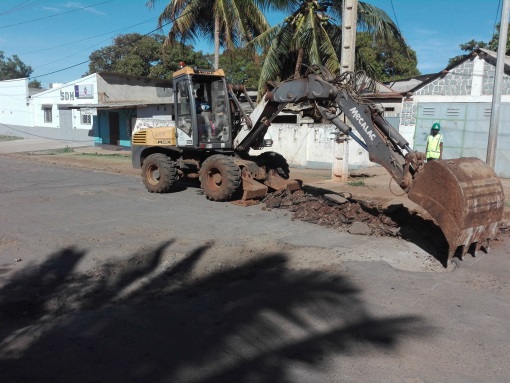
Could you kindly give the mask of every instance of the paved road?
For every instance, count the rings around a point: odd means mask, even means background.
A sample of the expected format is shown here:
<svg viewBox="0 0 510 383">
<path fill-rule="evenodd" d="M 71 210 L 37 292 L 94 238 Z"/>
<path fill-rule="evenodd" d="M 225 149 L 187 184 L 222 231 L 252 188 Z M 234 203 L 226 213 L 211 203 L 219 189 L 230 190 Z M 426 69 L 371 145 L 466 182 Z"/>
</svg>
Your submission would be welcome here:
<svg viewBox="0 0 510 383">
<path fill-rule="evenodd" d="M 293 220 L 285 211 L 263 211 L 260 206 L 241 208 L 227 203 L 211 203 L 190 184 L 177 194 L 149 195 L 139 182 L 128 176 L 35 164 L 0 156 L 0 382 L 396 382 L 509 382 L 510 367 L 507 361 L 510 350 L 510 289 L 509 242 L 500 242 L 490 255 L 467 259 L 453 271 L 446 272 L 420 246 L 402 240 L 354 236 Z"/>
</svg>

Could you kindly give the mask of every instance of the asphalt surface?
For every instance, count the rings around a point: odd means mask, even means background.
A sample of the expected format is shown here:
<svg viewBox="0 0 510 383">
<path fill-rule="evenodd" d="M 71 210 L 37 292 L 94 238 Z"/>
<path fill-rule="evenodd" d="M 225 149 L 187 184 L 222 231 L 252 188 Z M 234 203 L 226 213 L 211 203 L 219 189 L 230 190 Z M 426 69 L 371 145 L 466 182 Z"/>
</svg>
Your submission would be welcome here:
<svg viewBox="0 0 510 383">
<path fill-rule="evenodd" d="M 179 193 L 156 195 L 147 193 L 140 182 L 129 176 L 30 163 L 0 155 L 0 382 L 427 382 L 509 382 L 510 333 L 507 328 L 510 318 L 510 244 L 507 239 L 496 243 L 491 253 L 474 258 L 469 257 L 452 270 L 444 270 L 419 244 L 398 239 L 355 236 L 291 219 L 286 211 L 260 209 L 260 205 L 245 208 L 208 201 L 195 186 L 185 185 Z"/>
</svg>

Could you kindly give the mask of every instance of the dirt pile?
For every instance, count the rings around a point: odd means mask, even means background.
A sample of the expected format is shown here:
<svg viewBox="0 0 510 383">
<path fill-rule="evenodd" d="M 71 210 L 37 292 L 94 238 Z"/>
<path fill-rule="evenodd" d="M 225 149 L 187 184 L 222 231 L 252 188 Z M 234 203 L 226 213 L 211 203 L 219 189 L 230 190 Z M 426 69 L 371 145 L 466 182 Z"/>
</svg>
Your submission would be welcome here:
<svg viewBox="0 0 510 383">
<path fill-rule="evenodd" d="M 285 209 L 293 213 L 292 219 L 308 222 L 335 228 L 355 234 L 400 237 L 400 224 L 393 218 L 400 209 L 406 210 L 399 213 L 410 214 L 407 209 L 400 205 L 384 210 L 378 205 L 352 199 L 349 193 L 339 194 L 312 195 L 300 190 L 292 194 L 284 192 L 275 192 L 268 195 L 263 201 L 266 209 Z"/>
<path fill-rule="evenodd" d="M 419 242 L 434 239 L 438 248 L 447 247 L 446 240 L 441 230 L 428 215 L 410 210 L 402 204 L 392 205 L 384 209 L 375 202 L 363 201 L 354 199 L 350 193 L 330 194 L 311 194 L 299 190 L 291 194 L 285 191 L 269 193 L 263 201 L 264 205 L 263 210 L 285 209 L 292 213 L 292 220 L 299 220 L 333 228 L 353 234 L 395 237 Z M 505 221 L 501 223 L 496 241 L 510 237 L 510 224 Z"/>
</svg>

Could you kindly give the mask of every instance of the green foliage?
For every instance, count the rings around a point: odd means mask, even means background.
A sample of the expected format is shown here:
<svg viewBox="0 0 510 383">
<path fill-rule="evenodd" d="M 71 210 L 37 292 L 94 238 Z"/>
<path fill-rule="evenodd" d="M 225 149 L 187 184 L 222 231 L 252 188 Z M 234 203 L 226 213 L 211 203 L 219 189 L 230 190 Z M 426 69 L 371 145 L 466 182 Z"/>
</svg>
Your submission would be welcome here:
<svg viewBox="0 0 510 383">
<path fill-rule="evenodd" d="M 252 40 L 250 44 L 266 53 L 259 84 L 260 92 L 267 81 L 300 76 L 306 71 L 307 67 L 302 67 L 301 62 L 310 65 L 323 65 L 333 73 L 338 74 L 340 68 L 341 50 L 341 24 L 337 21 L 342 20 L 342 1 L 332 2 L 322 2 L 315 0 L 302 0 L 289 2 L 287 7 L 292 13 L 284 21 Z M 383 41 L 401 46 L 403 50 L 407 49 L 404 40 L 396 26 L 391 19 L 383 10 L 363 2 L 358 3 L 358 30 Z M 363 69 L 370 75 L 374 72 L 371 65 L 374 61 L 366 62 L 362 55 L 356 54 L 356 70 Z M 392 72 L 391 68 L 386 68 L 385 72 Z M 390 65 L 392 61 L 388 61 L 385 65 Z M 395 70 L 395 74 L 401 71 Z"/>
<path fill-rule="evenodd" d="M 5 135 L 0 135 L 0 142 L 7 141 L 19 140 L 23 139 L 23 138 L 15 136 Z"/>
<path fill-rule="evenodd" d="M 29 77 L 33 71 L 32 67 L 28 66 L 24 63 L 21 60 L 16 54 L 9 58 L 5 56 L 4 51 L 0 51 L 0 80 L 9 80 L 14 79 L 25 78 Z"/>
<path fill-rule="evenodd" d="M 257 88 L 260 76 L 261 66 L 258 62 L 257 58 L 250 50 L 244 49 L 234 49 L 232 50 L 228 50 L 222 53 L 219 58 L 219 67 L 225 71 L 228 83 L 233 84 L 243 84 L 249 88 Z"/>
<path fill-rule="evenodd" d="M 366 32 L 357 33 L 356 53 L 358 57 L 362 58 L 366 65 L 371 66 L 371 74 L 374 79 L 381 82 L 408 78 L 420 75 L 417 65 L 417 61 L 416 52 L 407 45 L 403 45 L 393 40 L 386 40 L 378 36 L 373 36 Z"/>
<path fill-rule="evenodd" d="M 39 82 L 36 78 L 28 83 L 28 86 L 29 88 L 40 89 L 42 88 L 40 81 Z"/>
<path fill-rule="evenodd" d="M 477 41 L 473 39 L 463 44 L 459 45 L 460 49 L 468 54 L 478 48 L 483 48 L 497 52 L 498 51 L 499 39 L 500 24 L 498 24 L 496 28 L 496 32 L 492 38 L 489 42 Z M 506 48 L 505 55 L 510 55 L 510 23 L 508 32 Z M 459 55 L 449 59 L 448 65 L 451 65 L 463 58 L 467 55 Z"/>
<path fill-rule="evenodd" d="M 146 76 L 171 79 L 173 71 L 177 70 L 179 61 L 184 61 L 189 65 L 194 65 L 204 68 L 210 68 L 211 64 L 205 55 L 200 52 L 193 51 L 192 47 L 179 44 L 169 48 L 163 49 L 164 36 L 156 35 L 146 36 L 135 33 L 133 34 L 121 35 L 115 38 L 113 45 L 108 46 L 93 52 L 90 56 L 89 70 L 87 74 L 98 72 L 108 72 L 139 76 Z"/>
<path fill-rule="evenodd" d="M 364 179 L 359 179 L 361 180 L 351 181 L 347 182 L 347 185 L 357 187 L 363 187 L 365 186 L 365 182 Z"/>
<path fill-rule="evenodd" d="M 204 39 L 214 42 L 214 65 L 217 70 L 219 63 L 219 51 L 221 46 L 231 50 L 244 44 L 270 27 L 260 8 L 267 8 L 273 4 L 286 3 L 280 0 L 198 0 L 170 0 L 158 19 L 158 27 L 161 27 L 168 22 L 172 23 L 166 42 L 170 47 L 178 43 L 185 44 L 189 42 L 195 42 L 199 39 Z M 151 6 L 155 0 L 150 0 L 146 5 Z"/>
<path fill-rule="evenodd" d="M 110 154 L 104 154 L 96 152 L 92 153 L 80 153 L 80 155 L 88 157 L 107 157 L 111 158 L 113 157 L 125 159 L 131 161 L 131 157 L 123 154 L 116 154 L 118 153 Z"/>
<path fill-rule="evenodd" d="M 66 147 L 64 148 L 54 150 L 53 153 L 54 154 L 70 153 L 74 152 L 74 150 L 73 148 L 66 145 Z"/>
<path fill-rule="evenodd" d="M 120 35 L 115 38 L 113 44 L 92 52 L 90 56 L 89 70 L 88 74 L 96 72 L 106 72 L 119 73 L 131 75 L 149 75 L 151 64 L 157 60 L 160 47 L 154 38 L 134 33 L 132 34 Z"/>
</svg>

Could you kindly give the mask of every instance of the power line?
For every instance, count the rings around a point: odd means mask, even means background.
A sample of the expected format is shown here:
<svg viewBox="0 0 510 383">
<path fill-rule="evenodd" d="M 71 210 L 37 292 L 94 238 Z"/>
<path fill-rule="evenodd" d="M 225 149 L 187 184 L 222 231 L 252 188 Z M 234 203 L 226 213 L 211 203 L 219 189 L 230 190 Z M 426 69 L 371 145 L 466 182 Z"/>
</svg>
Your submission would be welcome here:
<svg viewBox="0 0 510 383">
<path fill-rule="evenodd" d="M 111 39 L 109 38 L 106 39 L 101 41 L 81 50 L 75 52 L 67 56 L 61 58 L 54 61 L 43 64 L 38 66 L 40 68 L 47 66 L 51 64 L 57 63 L 66 59 L 93 48 L 94 47 Z"/>
<path fill-rule="evenodd" d="M 35 79 L 46 76 L 52 74 L 64 71 L 68 69 L 73 68 L 77 66 L 82 65 L 91 61 L 90 59 L 87 60 L 82 62 L 62 69 L 36 76 L 32 76 L 28 78 L 31 79 Z M 175 19 L 168 22 L 150 31 L 145 34 L 140 36 L 140 39 L 144 37 L 149 35 L 154 32 L 160 30 L 164 27 L 168 25 L 178 19 L 184 16 L 189 12 L 186 13 L 181 15 Z"/>
<path fill-rule="evenodd" d="M 500 17 L 500 14 L 501 0 L 499 0 L 497 9 L 494 23 L 493 32 L 493 39 L 495 35 L 496 34 L 497 26 L 498 17 Z"/>
<path fill-rule="evenodd" d="M 45 51 L 58 48 L 65 46 L 72 45 L 89 40 L 106 35 L 107 35 L 121 31 L 122 31 L 147 23 L 154 21 L 158 18 L 156 17 L 156 18 L 147 19 L 147 20 L 142 22 L 125 27 L 104 33 L 83 39 L 51 47 L 29 52 L 21 53 L 17 54 L 20 56 L 28 55 Z"/>
<path fill-rule="evenodd" d="M 400 29 L 397 17 L 393 3 L 393 0 L 390 0 L 391 5 L 395 19 L 395 20 L 397 27 L 398 30 L 401 34 L 401 29 Z"/>
<path fill-rule="evenodd" d="M 34 6 L 46 2 L 50 0 L 43 0 L 35 3 L 29 4 L 25 4 L 31 0 L 26 0 L 20 4 L 1 13 L 0 12 L 0 16 L 2 16 L 11 13 L 17 12 L 29 7 L 33 7 Z"/>
<path fill-rule="evenodd" d="M 29 77 L 29 79 L 35 79 L 49 75 L 67 70 L 89 62 L 90 61 L 91 61 L 90 59 L 74 65 L 58 70 L 52 72 L 46 73 L 42 75 Z"/>
<path fill-rule="evenodd" d="M 0 26 L 0 29 L 6 28 L 8 27 L 21 25 L 50 18 L 82 10 L 96 6 L 112 2 L 113 0 L 107 0 L 107 1 L 84 7 L 82 7 L 68 11 L 47 16 L 40 18 L 18 23 L 8 25 Z"/>
</svg>

